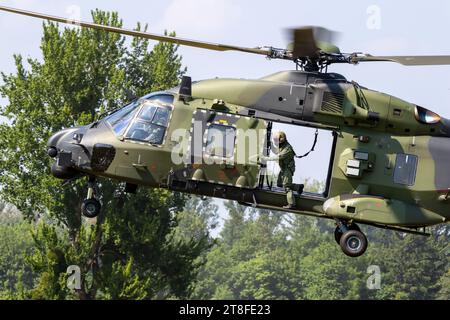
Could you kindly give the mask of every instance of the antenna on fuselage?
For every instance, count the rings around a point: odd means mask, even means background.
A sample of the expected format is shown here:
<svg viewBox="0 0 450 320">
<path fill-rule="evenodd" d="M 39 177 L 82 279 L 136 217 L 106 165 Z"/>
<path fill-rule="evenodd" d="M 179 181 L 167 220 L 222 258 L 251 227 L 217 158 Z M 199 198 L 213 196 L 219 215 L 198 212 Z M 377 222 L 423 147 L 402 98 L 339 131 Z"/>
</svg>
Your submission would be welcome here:
<svg viewBox="0 0 450 320">
<path fill-rule="evenodd" d="M 192 81 L 191 77 L 187 76 L 183 76 L 181 82 L 179 90 L 179 99 L 184 101 L 186 102 L 190 100 L 192 96 Z"/>
</svg>

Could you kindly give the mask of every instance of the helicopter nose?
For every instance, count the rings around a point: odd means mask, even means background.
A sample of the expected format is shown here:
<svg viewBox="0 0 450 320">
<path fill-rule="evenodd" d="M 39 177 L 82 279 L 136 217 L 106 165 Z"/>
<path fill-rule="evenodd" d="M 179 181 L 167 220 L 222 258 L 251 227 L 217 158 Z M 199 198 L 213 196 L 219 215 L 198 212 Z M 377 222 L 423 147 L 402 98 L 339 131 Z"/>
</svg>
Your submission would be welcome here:
<svg viewBox="0 0 450 320">
<path fill-rule="evenodd" d="M 97 126 L 88 125 L 64 129 L 56 133 L 48 140 L 47 147 L 47 155 L 56 160 L 53 164 L 51 171 L 54 176 L 61 179 L 69 179 L 81 174 L 100 174 L 107 170 L 115 157 L 116 151 L 113 145 L 99 143 L 97 136 L 111 132 L 109 128 L 101 125 Z"/>
<path fill-rule="evenodd" d="M 57 159 L 52 165 L 51 170 L 52 175 L 60 179 L 70 179 L 74 177 L 79 173 L 75 170 L 72 165 L 72 156 L 71 152 L 68 152 L 64 149 L 67 149 L 67 142 L 72 139 L 75 131 L 77 131 L 77 128 L 67 128 L 59 131 L 50 137 L 47 143 L 47 153 L 49 157 Z"/>
<path fill-rule="evenodd" d="M 47 144 L 47 152 L 49 156 L 53 158 L 57 156 L 60 142 L 66 137 L 77 130 L 77 128 L 68 128 L 59 131 L 51 136 L 48 141 Z"/>
</svg>

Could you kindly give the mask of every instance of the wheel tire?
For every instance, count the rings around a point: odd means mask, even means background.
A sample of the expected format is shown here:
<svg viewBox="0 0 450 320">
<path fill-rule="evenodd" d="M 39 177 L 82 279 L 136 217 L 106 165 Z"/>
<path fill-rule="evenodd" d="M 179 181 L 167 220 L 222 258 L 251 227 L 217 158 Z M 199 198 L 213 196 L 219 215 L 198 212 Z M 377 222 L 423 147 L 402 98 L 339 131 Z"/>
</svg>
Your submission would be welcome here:
<svg viewBox="0 0 450 320">
<path fill-rule="evenodd" d="M 340 240 L 340 246 L 343 252 L 348 256 L 353 257 L 357 257 L 362 255 L 366 251 L 368 244 L 366 236 L 361 232 L 357 230 L 349 230 L 343 234 Z"/>
<path fill-rule="evenodd" d="M 101 206 L 100 202 L 96 199 L 85 199 L 82 204 L 81 209 L 83 216 L 87 217 L 88 218 L 94 218 L 98 216 L 101 210 Z"/>
<path fill-rule="evenodd" d="M 337 244 L 340 245 L 340 240 L 343 234 L 339 227 L 336 227 L 335 231 L 334 232 L 334 237 Z M 353 223 L 347 226 L 348 230 L 352 230 L 361 231 L 358 225 Z"/>
<path fill-rule="evenodd" d="M 334 232 L 334 236 L 335 240 L 336 241 L 339 246 L 340 244 L 340 240 L 343 234 L 340 229 L 341 228 L 337 227 L 336 228 Z"/>
</svg>

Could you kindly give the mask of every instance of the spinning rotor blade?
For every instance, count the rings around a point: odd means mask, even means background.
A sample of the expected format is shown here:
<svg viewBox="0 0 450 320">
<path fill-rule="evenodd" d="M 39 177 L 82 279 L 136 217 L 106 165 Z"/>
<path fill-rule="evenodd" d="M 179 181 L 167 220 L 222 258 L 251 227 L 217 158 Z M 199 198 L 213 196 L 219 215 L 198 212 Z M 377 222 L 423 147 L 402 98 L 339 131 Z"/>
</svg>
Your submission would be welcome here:
<svg viewBox="0 0 450 320">
<path fill-rule="evenodd" d="M 316 40 L 314 36 L 313 28 L 302 28 L 293 30 L 293 38 L 294 42 L 293 49 L 293 57 L 315 57 L 318 55 L 319 49 L 316 44 Z"/>
<path fill-rule="evenodd" d="M 89 22 L 79 21 L 8 7 L 0 6 L 0 11 L 4 11 L 37 18 L 99 30 L 130 36 L 171 43 L 193 47 L 217 51 L 237 51 L 262 55 L 272 58 L 292 60 L 297 61 L 297 59 L 304 61 L 306 57 L 313 65 L 325 57 L 328 65 L 334 63 L 349 63 L 356 64 L 360 62 L 372 62 L 387 61 L 399 63 L 406 66 L 433 65 L 450 65 L 450 56 L 374 56 L 367 54 L 354 53 L 352 54 L 342 54 L 339 49 L 333 43 L 337 33 L 321 27 L 305 27 L 293 29 L 289 31 L 293 40 L 292 47 L 288 50 L 272 48 L 273 47 L 253 48 L 214 43 L 193 40 L 121 28 L 97 24 Z"/>
<path fill-rule="evenodd" d="M 304 57 L 315 58 L 319 57 L 320 52 L 331 53 L 340 53 L 339 49 L 333 44 L 336 37 L 337 33 L 322 27 L 300 27 L 289 31 L 293 40 L 293 48 L 292 53 L 293 57 Z"/>
<path fill-rule="evenodd" d="M 79 21 L 28 11 L 8 7 L 0 6 L 0 10 L 47 20 L 68 24 L 77 25 L 88 28 L 121 34 L 131 36 L 160 41 L 199 48 L 218 51 L 238 51 L 268 56 L 273 52 L 269 49 L 251 48 L 205 42 L 180 38 L 151 33 L 119 28 L 87 22 Z"/>
<path fill-rule="evenodd" d="M 361 62 L 376 62 L 383 61 L 394 62 L 399 63 L 406 66 L 434 65 L 450 65 L 450 56 L 443 56 L 445 55 L 439 56 L 378 56 L 365 55 L 361 56 L 357 56 L 352 58 L 352 62 L 356 63 Z"/>
</svg>

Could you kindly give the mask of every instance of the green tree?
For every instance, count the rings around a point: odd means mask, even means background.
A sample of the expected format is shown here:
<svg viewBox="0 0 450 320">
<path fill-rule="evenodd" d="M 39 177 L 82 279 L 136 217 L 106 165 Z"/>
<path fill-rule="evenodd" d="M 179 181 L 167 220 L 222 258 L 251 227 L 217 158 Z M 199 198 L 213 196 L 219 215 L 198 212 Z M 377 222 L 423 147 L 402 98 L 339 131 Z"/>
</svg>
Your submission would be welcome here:
<svg viewBox="0 0 450 320">
<path fill-rule="evenodd" d="M 225 202 L 225 207 L 228 213 L 228 218 L 225 222 L 223 228 L 221 232 L 221 237 L 225 244 L 231 245 L 237 240 L 242 237 L 245 226 L 245 217 L 247 212 L 247 208 L 235 202 L 231 201 Z"/>
<path fill-rule="evenodd" d="M 450 300 L 450 268 L 447 268 L 447 273 L 443 274 L 441 278 L 438 282 L 438 286 L 439 290 L 436 295 L 436 299 L 441 300 Z"/>
<path fill-rule="evenodd" d="M 299 260 L 302 280 L 304 287 L 304 297 L 308 299 L 332 300 L 355 299 L 365 299 L 364 291 L 366 284 L 366 277 L 365 272 L 368 264 L 363 263 L 361 257 L 357 260 L 348 257 L 342 254 L 339 248 L 333 243 L 329 241 L 319 243 L 308 253 L 310 254 Z"/>
<path fill-rule="evenodd" d="M 97 113 L 114 109 L 124 104 L 128 88 L 136 95 L 177 85 L 184 71 L 181 67 L 181 58 L 177 53 L 177 45 L 157 44 L 151 51 L 147 41 L 135 38 L 128 48 L 122 36 L 97 30 L 66 28 L 62 31 L 55 23 L 44 23 L 41 47 L 42 61 L 29 58 L 25 64 L 21 56 L 15 56 L 16 74 L 2 75 L 4 84 L 0 88 L 0 92 L 10 103 L 0 108 L 0 114 L 10 120 L 0 125 L 2 164 L 0 171 L 0 192 L 4 199 L 13 204 L 30 220 L 38 215 L 42 221 L 33 232 L 35 246 L 29 260 L 39 277 L 30 297 L 43 299 L 148 298 L 187 297 L 200 263 L 196 260 L 208 246 L 207 242 L 194 237 L 189 241 L 183 241 L 176 237 L 178 215 L 185 203 L 185 196 L 160 190 L 139 190 L 136 195 L 116 199 L 112 196 L 117 185 L 105 179 L 99 181 L 102 192 L 103 212 L 94 222 L 82 219 L 79 208 L 86 192 L 85 180 L 79 180 L 65 187 L 49 173 L 51 161 L 45 151 L 46 142 L 51 134 L 65 127 L 85 124 L 93 121 Z M 81 267 L 82 285 L 80 290 L 70 291 L 66 285 L 67 277 L 66 270 L 69 265 L 77 265 Z M 97 11 L 92 12 L 94 22 L 120 27 L 122 23 L 117 14 Z"/>
<path fill-rule="evenodd" d="M 176 232 L 176 236 L 181 240 L 190 241 L 194 240 L 199 242 L 204 241 L 212 245 L 214 241 L 209 232 L 213 230 L 218 226 L 218 206 L 213 202 L 213 198 L 204 198 L 197 196 L 190 196 L 186 202 L 183 211 L 178 214 L 178 224 Z"/>
<path fill-rule="evenodd" d="M 33 242 L 31 234 L 31 227 L 29 223 L 23 220 L 19 212 L 9 206 L 2 203 L 0 208 L 4 208 L 0 212 L 0 299 L 23 299 L 29 297 L 29 290 L 34 286 L 34 274 L 30 267 L 26 263 L 26 257 L 31 254 L 33 247 Z"/>
<path fill-rule="evenodd" d="M 199 280 L 195 288 L 194 297 L 199 298 L 228 299 L 295 299 L 300 297 L 300 285 L 294 257 L 286 248 L 288 243 L 287 235 L 283 227 L 282 214 L 266 210 L 249 209 L 229 201 L 226 205 L 228 209 L 229 216 L 218 239 L 216 246 L 207 254 L 207 261 L 199 276 Z"/>
<path fill-rule="evenodd" d="M 434 237 L 434 243 L 440 253 L 441 257 L 446 257 L 445 262 L 443 266 L 442 275 L 437 284 L 437 289 L 439 290 L 436 294 L 435 298 L 441 300 L 450 300 L 450 246 L 449 242 L 450 238 L 450 227 L 447 223 L 446 225 L 442 225 L 435 228 L 435 234 L 438 235 Z"/>
<path fill-rule="evenodd" d="M 370 258 L 370 264 L 374 264 L 379 265 L 382 273 L 382 283 L 381 290 L 374 291 L 374 298 L 391 299 L 434 299 L 438 293 L 439 289 L 438 280 L 445 281 L 444 275 L 448 267 L 448 245 L 439 241 L 439 237 L 436 238 L 432 237 L 428 238 L 412 235 L 407 235 L 403 239 L 391 233 L 385 232 L 384 240 L 377 243 L 375 239 Z"/>
<path fill-rule="evenodd" d="M 207 255 L 207 261 L 199 275 L 199 280 L 195 288 L 193 297 L 198 298 L 231 299 L 433 299 L 448 299 L 448 228 L 446 225 L 435 227 L 431 238 L 409 235 L 405 237 L 395 232 L 361 225 L 362 230 L 369 236 L 370 244 L 365 255 L 357 258 L 351 258 L 344 255 L 334 240 L 334 225 L 331 221 L 296 215 L 244 208 L 234 203 L 228 203 L 229 216 L 215 246 Z M 369 288 L 367 284 L 371 274 L 367 269 L 371 266 L 379 266 L 381 273 L 381 289 Z"/>
<path fill-rule="evenodd" d="M 244 260 L 235 265 L 231 268 L 230 277 L 228 283 L 231 291 L 236 299 L 298 299 L 302 297 L 302 288 L 300 275 L 297 268 L 295 256 L 288 251 L 282 246 L 270 251 L 257 251 L 254 257 L 248 260 Z"/>
</svg>

